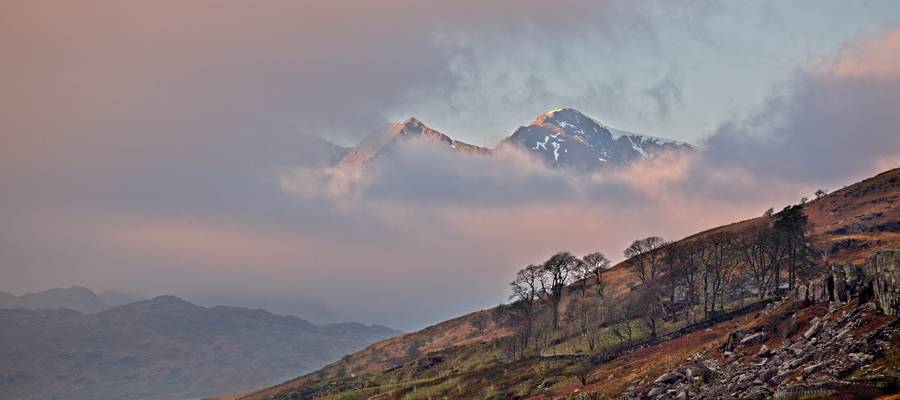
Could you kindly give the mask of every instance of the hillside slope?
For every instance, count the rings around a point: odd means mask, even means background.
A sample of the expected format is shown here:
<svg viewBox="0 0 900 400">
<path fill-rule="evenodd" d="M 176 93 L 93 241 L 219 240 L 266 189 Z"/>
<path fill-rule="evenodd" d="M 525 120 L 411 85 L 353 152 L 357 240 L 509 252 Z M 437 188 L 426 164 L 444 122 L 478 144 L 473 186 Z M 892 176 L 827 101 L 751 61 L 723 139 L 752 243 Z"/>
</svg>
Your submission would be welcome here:
<svg viewBox="0 0 900 400">
<path fill-rule="evenodd" d="M 420 387 L 433 386 L 435 396 L 458 386 L 460 399 L 485 396 L 485 386 L 499 390 L 499 386 L 514 392 L 532 391 L 537 384 L 563 393 L 567 384 L 571 389 L 579 385 L 554 381 L 542 383 L 541 378 L 555 376 L 569 380 L 580 366 L 577 362 L 564 359 L 523 360 L 510 362 L 504 358 L 501 339 L 514 331 L 496 318 L 497 309 L 467 315 L 409 334 L 380 342 L 309 375 L 240 398 L 263 399 L 282 393 L 298 398 L 361 389 L 368 385 L 376 385 L 385 390 L 369 390 L 378 393 L 392 392 L 394 398 L 426 398 L 430 392 L 423 391 L 421 396 L 410 395 Z M 900 210 L 897 206 L 900 195 L 900 169 L 893 169 L 812 201 L 805 206 L 812 228 L 812 239 L 828 248 L 831 263 L 860 263 L 879 249 L 900 245 Z M 629 355 L 627 364 L 618 359 L 604 365 L 618 365 L 628 371 L 638 367 L 643 378 L 661 373 L 666 363 L 654 358 L 662 356 L 671 365 L 705 346 L 720 342 L 738 327 L 752 322 L 752 315 L 719 324 L 707 331 L 690 334 L 688 338 L 652 346 L 647 350 Z M 627 294 L 638 282 L 630 270 L 629 261 L 624 261 L 605 272 L 606 296 L 613 298 Z M 760 223 L 761 217 L 711 229 L 682 239 L 681 243 L 700 240 L 725 231 L 742 232 Z M 550 354 L 579 352 L 579 339 L 564 335 L 553 340 Z M 624 391 L 628 383 L 641 378 L 630 371 L 614 385 L 604 384 L 618 393 Z M 355 380 L 345 378 L 350 373 L 364 375 Z M 577 283 L 569 288 L 570 294 L 580 289 Z M 742 305 L 734 304 L 729 306 L 738 311 Z M 528 390 L 516 385 L 525 384 L 530 385 Z M 681 344 L 686 340 L 693 344 Z"/>
</svg>

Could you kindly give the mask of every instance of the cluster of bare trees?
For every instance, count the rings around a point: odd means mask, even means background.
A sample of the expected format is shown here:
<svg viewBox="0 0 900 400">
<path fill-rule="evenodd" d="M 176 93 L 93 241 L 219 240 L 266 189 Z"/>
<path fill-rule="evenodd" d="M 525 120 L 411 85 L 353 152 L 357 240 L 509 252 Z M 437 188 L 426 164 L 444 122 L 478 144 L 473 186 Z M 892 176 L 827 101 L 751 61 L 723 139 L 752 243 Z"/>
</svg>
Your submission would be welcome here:
<svg viewBox="0 0 900 400">
<path fill-rule="evenodd" d="M 549 310 L 552 330 L 559 329 L 559 317 L 560 305 L 570 284 L 578 281 L 581 296 L 586 297 L 589 283 L 593 282 L 598 295 L 602 295 L 603 289 L 602 272 L 609 267 L 610 263 L 606 256 L 598 252 L 579 258 L 568 252 L 558 252 L 540 265 L 530 265 L 518 271 L 515 279 L 511 284 L 512 291 L 511 300 L 515 300 L 513 308 L 507 317 L 512 319 L 519 327 L 522 346 L 527 347 L 533 332 L 539 304 L 545 304 Z"/>
<path fill-rule="evenodd" d="M 515 280 L 511 283 L 513 303 L 505 307 L 507 317 L 518 327 L 519 348 L 526 349 L 538 326 L 544 334 L 560 330 L 561 305 L 565 304 L 564 316 L 569 333 L 582 335 L 591 352 L 602 345 L 598 327 L 603 327 L 622 342 L 633 341 L 639 329 L 651 338 L 657 336 L 661 321 L 676 321 L 682 318 L 689 323 L 724 311 L 727 303 L 755 296 L 761 299 L 787 289 L 791 289 L 810 272 L 817 254 L 807 235 L 809 225 L 802 204 L 789 206 L 778 213 L 769 212 L 747 229 L 725 229 L 676 242 L 668 242 L 657 236 L 636 240 L 624 250 L 627 265 L 640 283 L 617 299 L 604 298 L 604 274 L 611 262 L 600 252 L 579 258 L 567 252 L 557 253 L 540 265 L 530 265 L 517 272 Z M 564 303 L 564 296 L 572 297 Z"/>
<path fill-rule="evenodd" d="M 676 318 L 683 309 L 689 321 L 694 319 L 693 308 L 702 304 L 703 318 L 724 310 L 726 302 L 754 295 L 762 299 L 785 289 L 793 289 L 798 281 L 809 273 L 818 254 L 807 236 L 808 221 L 803 209 L 803 204 L 789 206 L 776 214 L 770 213 L 747 228 L 736 231 L 727 229 L 668 244 L 658 237 L 637 240 L 623 252 L 629 260 L 631 269 L 641 282 L 642 300 L 646 308 L 645 317 L 650 335 L 656 336 L 657 320 L 661 318 Z"/>
</svg>

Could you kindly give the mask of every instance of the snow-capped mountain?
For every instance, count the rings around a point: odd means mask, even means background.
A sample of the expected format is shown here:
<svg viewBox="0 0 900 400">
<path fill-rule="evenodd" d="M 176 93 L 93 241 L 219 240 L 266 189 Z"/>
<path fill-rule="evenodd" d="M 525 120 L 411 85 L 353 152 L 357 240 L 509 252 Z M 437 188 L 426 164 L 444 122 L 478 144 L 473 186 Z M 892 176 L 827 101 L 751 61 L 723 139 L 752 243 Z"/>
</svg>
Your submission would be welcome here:
<svg viewBox="0 0 900 400">
<path fill-rule="evenodd" d="M 502 141 L 501 145 L 512 145 L 519 146 L 535 154 L 550 165 L 572 170 L 587 171 L 606 167 L 626 165 L 634 161 L 653 157 L 664 151 L 691 151 L 695 149 L 692 145 L 682 142 L 617 130 L 601 124 L 574 109 L 565 108 L 551 111 L 540 115 L 530 125 L 520 127 L 510 136 Z"/>
<path fill-rule="evenodd" d="M 426 140 L 435 142 L 447 147 L 451 151 L 473 154 L 481 154 L 486 155 L 491 153 L 490 149 L 477 146 L 455 140 L 444 134 L 428 127 L 418 120 L 411 117 L 401 122 L 388 124 L 381 129 L 370 135 L 344 155 L 337 164 L 340 167 L 361 167 L 378 157 L 388 154 L 399 144 L 409 140 Z"/>
<path fill-rule="evenodd" d="M 566 108 L 551 111 L 540 115 L 530 125 L 520 127 L 510 136 L 503 140 L 495 150 L 458 141 L 425 125 L 417 119 L 411 117 L 401 122 L 388 124 L 365 138 L 355 147 L 348 149 L 335 146 L 332 152 L 333 164 L 341 168 L 362 168 L 373 160 L 389 154 L 401 143 L 412 140 L 425 140 L 444 146 L 451 151 L 468 154 L 491 155 L 507 146 L 517 146 L 531 153 L 551 166 L 574 171 L 590 171 L 600 168 L 623 166 L 635 161 L 654 157 L 665 151 L 694 151 L 694 147 L 687 143 L 651 136 L 622 131 L 603 125 L 574 109 Z"/>
</svg>

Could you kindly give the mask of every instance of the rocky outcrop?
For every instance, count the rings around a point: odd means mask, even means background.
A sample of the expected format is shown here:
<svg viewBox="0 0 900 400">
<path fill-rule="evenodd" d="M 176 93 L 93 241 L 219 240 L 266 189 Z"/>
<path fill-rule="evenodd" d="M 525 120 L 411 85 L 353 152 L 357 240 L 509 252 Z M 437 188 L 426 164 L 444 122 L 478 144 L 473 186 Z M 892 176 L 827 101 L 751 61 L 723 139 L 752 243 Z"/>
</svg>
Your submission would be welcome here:
<svg viewBox="0 0 900 400">
<path fill-rule="evenodd" d="M 733 331 L 716 351 L 698 353 L 677 368 L 666 372 L 648 385 L 635 384 L 620 397 L 626 399 L 717 399 L 726 398 L 769 399 L 792 399 L 848 393 L 878 393 L 878 387 L 874 383 L 847 380 L 850 375 L 870 372 L 872 362 L 885 354 L 900 336 L 900 319 L 887 319 L 882 315 L 897 316 L 900 312 L 900 249 L 878 251 L 862 266 L 832 266 L 830 272 L 821 278 L 799 286 L 793 301 L 808 304 L 827 302 L 827 312 L 821 309 L 811 320 L 800 311 L 791 313 L 783 325 L 796 327 L 779 333 L 782 339 L 774 338 L 772 327 L 761 326 Z M 899 371 L 878 371 L 875 377 L 885 373 L 895 376 Z M 774 306 L 762 311 L 763 316 L 772 312 L 778 307 Z"/>
<path fill-rule="evenodd" d="M 867 333 L 861 333 L 863 314 L 877 312 L 873 302 L 860 306 L 832 307 L 826 314 L 813 320 L 808 330 L 792 339 L 785 339 L 776 349 L 763 345 L 758 351 L 752 352 L 755 343 L 762 337 L 760 332 L 739 331 L 726 342 L 731 344 L 720 356 L 715 354 L 695 354 L 688 362 L 660 376 L 648 387 L 632 387 L 620 398 L 629 399 L 711 399 L 736 398 L 744 399 L 799 398 L 807 396 L 876 390 L 874 386 L 844 381 L 850 374 L 867 369 L 872 360 L 884 354 L 900 332 L 900 325 L 896 321 Z M 799 318 L 798 313 L 789 318 Z"/>
<path fill-rule="evenodd" d="M 896 316 L 900 315 L 900 249 L 881 250 L 868 260 L 863 268 L 866 277 L 870 279 L 869 285 L 872 289 L 874 298 L 882 311 L 887 315 Z"/>
<path fill-rule="evenodd" d="M 900 316 L 900 249 L 885 249 L 877 252 L 861 266 L 849 265 L 832 265 L 828 274 L 820 278 L 797 286 L 797 295 L 808 302 L 813 303 L 823 301 L 828 301 L 842 303 L 846 302 L 852 297 L 859 297 L 865 301 L 872 299 L 883 313 L 890 316 Z"/>
</svg>

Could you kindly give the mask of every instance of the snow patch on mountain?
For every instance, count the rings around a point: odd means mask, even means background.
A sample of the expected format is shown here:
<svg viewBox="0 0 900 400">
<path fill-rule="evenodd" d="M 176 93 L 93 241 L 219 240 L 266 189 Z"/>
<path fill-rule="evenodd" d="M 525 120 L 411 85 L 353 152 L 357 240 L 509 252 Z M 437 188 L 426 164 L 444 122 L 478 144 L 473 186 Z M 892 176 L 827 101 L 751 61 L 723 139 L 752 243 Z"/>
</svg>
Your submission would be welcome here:
<svg viewBox="0 0 900 400">
<path fill-rule="evenodd" d="M 541 114 L 530 125 L 521 127 L 502 142 L 526 149 L 551 165 L 565 169 L 584 170 L 627 165 L 638 160 L 653 158 L 664 152 L 673 151 L 677 152 L 692 151 L 696 148 L 688 143 L 669 139 L 619 130 L 600 123 L 576 110 L 569 108 L 560 108 Z"/>
<path fill-rule="evenodd" d="M 502 141 L 497 149 L 484 148 L 459 141 L 428 127 L 420 121 L 411 117 L 403 121 L 389 124 L 368 136 L 352 149 L 333 146 L 331 164 L 341 169 L 361 169 L 374 160 L 391 153 L 402 143 L 413 140 L 425 140 L 445 147 L 451 152 L 490 156 L 507 145 L 516 146 L 532 154 L 553 167 L 576 171 L 586 171 L 628 165 L 639 160 L 653 158 L 665 152 L 690 152 L 696 149 L 693 145 L 675 140 L 620 130 L 604 125 L 574 109 L 560 108 L 541 114 L 528 125 L 519 127 L 514 133 Z"/>
</svg>

